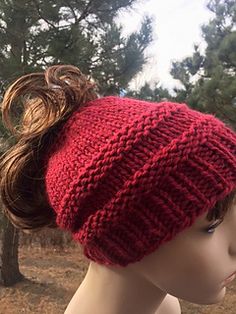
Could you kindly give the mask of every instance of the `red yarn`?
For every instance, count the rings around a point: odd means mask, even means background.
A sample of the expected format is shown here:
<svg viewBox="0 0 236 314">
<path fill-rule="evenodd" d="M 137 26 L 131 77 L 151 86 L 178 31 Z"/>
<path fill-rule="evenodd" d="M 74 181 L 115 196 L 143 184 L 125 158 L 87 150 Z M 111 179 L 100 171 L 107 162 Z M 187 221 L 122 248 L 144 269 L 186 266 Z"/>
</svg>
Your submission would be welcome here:
<svg viewBox="0 0 236 314">
<path fill-rule="evenodd" d="M 102 264 L 125 266 L 130 263 L 138 261 L 155 250 L 163 243 L 170 240 L 182 230 L 192 225 L 197 217 L 212 208 L 218 200 L 222 199 L 236 188 L 236 134 L 215 116 L 196 111 L 183 104 L 168 102 L 154 103 L 128 98 L 109 96 L 91 101 L 73 113 L 58 135 L 47 159 L 46 187 L 50 204 L 57 214 L 57 223 L 61 228 L 71 231 L 74 239 L 83 245 L 85 255 L 90 259 Z"/>
</svg>

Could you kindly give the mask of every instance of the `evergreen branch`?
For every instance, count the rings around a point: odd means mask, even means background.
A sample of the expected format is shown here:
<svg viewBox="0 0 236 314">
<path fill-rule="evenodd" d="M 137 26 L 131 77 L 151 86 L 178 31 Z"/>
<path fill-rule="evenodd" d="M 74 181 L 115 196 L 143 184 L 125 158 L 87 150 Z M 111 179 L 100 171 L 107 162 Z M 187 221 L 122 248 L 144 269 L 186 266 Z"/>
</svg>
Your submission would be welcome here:
<svg viewBox="0 0 236 314">
<path fill-rule="evenodd" d="M 86 6 L 85 9 L 77 20 L 77 24 L 84 19 L 90 14 L 90 8 L 93 1 L 94 0 L 90 0 Z"/>
<path fill-rule="evenodd" d="M 97 9 L 97 12 L 104 13 L 102 14 L 106 13 L 108 14 L 113 11 L 118 11 L 119 9 L 124 7 L 124 5 L 120 4 L 120 6 L 118 2 L 118 5 L 114 7 L 113 7 L 110 9 Z M 126 5 L 127 7 L 131 7 L 134 1 L 135 0 L 130 0 Z"/>
<path fill-rule="evenodd" d="M 74 18 L 75 22 L 73 23 L 76 24 L 78 23 L 78 19 L 74 9 L 70 4 L 69 1 L 65 0 L 67 1 L 65 1 L 67 5 L 70 9 Z"/>
<path fill-rule="evenodd" d="M 215 101 L 214 104 L 216 108 L 223 116 L 225 118 L 229 121 L 235 124 L 236 122 L 236 120 L 229 118 L 231 117 L 227 115 L 224 111 L 222 107 L 217 105 L 217 101 Z"/>
<path fill-rule="evenodd" d="M 42 15 L 39 5 L 38 5 L 36 0 L 32 1 L 34 2 L 36 9 L 40 18 L 45 21 L 48 25 L 52 26 L 56 31 L 57 29 L 57 28 L 54 24 L 49 21 Z"/>
</svg>

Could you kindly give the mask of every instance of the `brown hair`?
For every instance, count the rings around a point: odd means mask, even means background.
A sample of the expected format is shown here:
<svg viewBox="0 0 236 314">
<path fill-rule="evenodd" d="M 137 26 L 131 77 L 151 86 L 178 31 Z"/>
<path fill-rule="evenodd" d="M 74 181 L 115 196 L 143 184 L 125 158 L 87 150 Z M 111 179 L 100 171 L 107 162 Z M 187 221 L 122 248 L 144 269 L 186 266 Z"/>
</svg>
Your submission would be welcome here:
<svg viewBox="0 0 236 314">
<path fill-rule="evenodd" d="M 88 80 L 76 67 L 64 65 L 49 67 L 45 73 L 34 73 L 23 76 L 13 83 L 7 90 L 4 96 L 1 106 L 3 123 L 17 138 L 17 143 L 2 155 L 0 162 L 0 173 L 1 177 L 0 194 L 4 207 L 4 211 L 7 216 L 15 226 L 24 230 L 36 230 L 46 226 L 51 228 L 56 227 L 54 210 L 49 205 L 45 191 L 44 178 L 44 170 L 42 166 L 42 159 L 44 154 L 54 139 L 55 135 L 72 113 L 76 109 L 90 100 L 96 99 L 98 95 L 95 90 L 96 85 Z M 209 211 L 208 219 L 210 220 L 222 217 L 233 204 L 236 192 L 235 190 L 223 200 L 218 201 L 214 208 Z M 19 128 L 14 128 L 9 115 L 14 103 L 18 105 L 21 101 L 24 105 L 23 117 L 19 124 Z"/>
<path fill-rule="evenodd" d="M 207 217 L 208 221 L 223 219 L 224 215 L 228 212 L 227 211 L 233 207 L 233 205 L 236 205 L 236 189 L 233 190 L 233 191 L 226 196 L 223 200 L 219 200 L 215 205 L 213 209 L 212 207 L 208 212 Z"/>
<path fill-rule="evenodd" d="M 45 226 L 52 227 L 56 227 L 55 220 L 55 214 L 48 202 L 45 191 L 42 162 L 43 155 L 53 141 L 55 135 L 75 110 L 87 102 L 99 98 L 96 91 L 97 85 L 91 81 L 76 67 L 69 65 L 56 65 L 50 67 L 44 72 L 33 73 L 25 75 L 16 80 L 6 91 L 1 106 L 3 124 L 13 135 L 17 139 L 16 143 L 1 156 L 0 165 L 1 184 L 0 185 L 0 194 L 3 205 L 3 209 L 6 215 L 15 226 L 24 230 L 35 229 L 40 229 Z M 10 117 L 12 111 L 18 120 L 20 116 L 19 112 L 20 104 L 23 104 L 23 109 L 22 118 L 15 127 Z M 16 104 L 16 108 L 12 107 Z"/>
</svg>

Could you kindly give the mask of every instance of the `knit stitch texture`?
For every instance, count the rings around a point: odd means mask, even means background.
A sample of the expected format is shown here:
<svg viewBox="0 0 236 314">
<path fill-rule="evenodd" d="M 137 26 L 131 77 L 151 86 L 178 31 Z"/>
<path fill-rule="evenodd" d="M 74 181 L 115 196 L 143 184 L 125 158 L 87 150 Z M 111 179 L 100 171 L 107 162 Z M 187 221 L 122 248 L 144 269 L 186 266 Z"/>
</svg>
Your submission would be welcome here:
<svg viewBox="0 0 236 314">
<path fill-rule="evenodd" d="M 192 225 L 198 216 L 214 207 L 215 203 L 236 188 L 236 133 L 214 116 L 196 111 L 184 104 L 168 102 L 157 103 L 113 96 L 108 96 L 91 101 L 76 110 L 68 120 L 58 134 L 46 158 L 45 184 L 49 203 L 56 213 L 58 227 L 71 231 L 74 239 L 80 242 L 87 258 L 101 264 L 123 266 L 138 261 L 155 250 L 162 244 L 174 238 L 178 233 Z"/>
</svg>

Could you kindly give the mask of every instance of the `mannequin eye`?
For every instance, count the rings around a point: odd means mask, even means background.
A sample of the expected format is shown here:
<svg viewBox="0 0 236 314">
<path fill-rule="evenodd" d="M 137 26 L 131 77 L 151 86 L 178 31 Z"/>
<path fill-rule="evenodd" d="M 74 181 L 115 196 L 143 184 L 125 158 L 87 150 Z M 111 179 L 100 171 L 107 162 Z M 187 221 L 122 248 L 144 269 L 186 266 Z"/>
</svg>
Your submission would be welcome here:
<svg viewBox="0 0 236 314">
<path fill-rule="evenodd" d="M 218 226 L 222 223 L 224 219 L 222 218 L 220 218 L 216 220 L 218 222 L 216 222 L 209 227 L 206 228 L 205 231 L 210 234 L 214 233 L 215 230 L 217 226 Z"/>
</svg>

